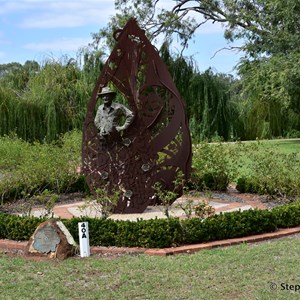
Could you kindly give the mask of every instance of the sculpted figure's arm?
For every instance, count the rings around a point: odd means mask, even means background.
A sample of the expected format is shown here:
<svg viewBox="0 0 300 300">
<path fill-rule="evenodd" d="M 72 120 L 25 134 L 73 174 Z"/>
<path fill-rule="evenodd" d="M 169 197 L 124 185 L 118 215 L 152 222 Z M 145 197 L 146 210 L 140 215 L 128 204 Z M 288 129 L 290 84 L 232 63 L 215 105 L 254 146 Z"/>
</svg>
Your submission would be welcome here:
<svg viewBox="0 0 300 300">
<path fill-rule="evenodd" d="M 116 130 L 120 132 L 121 131 L 126 130 L 132 123 L 135 117 L 134 113 L 130 110 L 124 106 L 122 105 L 120 105 L 120 109 L 125 117 L 126 119 L 123 125 L 121 126 L 116 126 Z"/>
</svg>

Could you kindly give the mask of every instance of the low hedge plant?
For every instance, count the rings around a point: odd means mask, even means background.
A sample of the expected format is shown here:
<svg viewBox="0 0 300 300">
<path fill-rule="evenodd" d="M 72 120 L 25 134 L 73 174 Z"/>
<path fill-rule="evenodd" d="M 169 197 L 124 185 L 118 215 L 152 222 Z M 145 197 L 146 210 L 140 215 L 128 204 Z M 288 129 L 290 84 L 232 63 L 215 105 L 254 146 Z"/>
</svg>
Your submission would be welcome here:
<svg viewBox="0 0 300 300">
<path fill-rule="evenodd" d="M 21 240 L 29 240 L 29 239 L 34 232 L 38 225 L 46 220 L 46 219 L 34 217 L 25 217 L 0 213 L 0 238 L 2 239 Z"/>
<path fill-rule="evenodd" d="M 271 211 L 254 209 L 255 210 L 240 211 L 236 211 L 228 213 L 222 213 L 219 215 L 215 215 L 206 219 L 202 222 L 198 219 L 188 219 L 183 222 L 183 225 L 185 229 L 185 243 L 189 244 L 219 240 L 223 239 L 234 238 L 256 234 L 275 231 L 277 227 L 276 218 Z"/>
<path fill-rule="evenodd" d="M 186 244 L 192 244 L 217 240 L 235 238 L 274 231 L 278 228 L 286 228 L 300 225 L 300 199 L 299 201 L 277 207 L 271 210 L 251 210 L 222 213 L 203 220 L 196 218 L 181 220 L 177 218 L 144 220 L 132 221 L 117 221 L 109 219 L 81 218 L 75 218 L 67 220 L 62 220 L 76 241 L 78 241 L 78 222 L 86 221 L 89 222 L 90 239 L 90 246 L 97 246 L 139 247 L 154 248 L 160 248 L 176 246 Z M 31 217 L 22 217 L 0 213 L 0 239 L 24 240 L 28 240 L 38 225 L 46 219 Z"/>
<path fill-rule="evenodd" d="M 275 215 L 278 229 L 279 228 L 285 228 L 294 227 L 300 225 L 300 199 L 296 202 L 295 202 L 280 206 L 273 208 L 272 213 Z"/>
<path fill-rule="evenodd" d="M 183 242 L 183 231 L 179 218 L 144 220 L 140 219 L 136 221 L 103 219 L 88 218 L 75 218 L 68 220 L 63 220 L 64 223 L 74 238 L 74 239 L 78 241 L 78 222 L 82 222 L 84 221 L 89 223 L 90 241 L 91 246 L 92 245 L 128 247 L 160 248 L 178 245 Z"/>
</svg>

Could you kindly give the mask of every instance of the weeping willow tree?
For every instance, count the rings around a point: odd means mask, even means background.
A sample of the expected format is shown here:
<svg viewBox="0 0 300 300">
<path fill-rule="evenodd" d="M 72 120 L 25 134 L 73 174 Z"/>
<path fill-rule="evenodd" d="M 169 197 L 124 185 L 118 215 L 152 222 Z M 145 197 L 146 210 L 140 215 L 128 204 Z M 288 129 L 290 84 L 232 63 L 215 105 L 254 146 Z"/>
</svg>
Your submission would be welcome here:
<svg viewBox="0 0 300 300">
<path fill-rule="evenodd" d="M 239 113 L 239 119 L 243 121 L 243 129 L 240 133 L 245 139 L 268 138 L 283 136 L 288 136 L 288 133 L 294 130 L 300 130 L 300 96 L 299 89 L 300 75 L 299 71 L 300 59 L 299 55 L 293 56 L 289 59 L 278 55 L 276 57 L 254 60 L 250 62 L 242 61 L 239 66 L 239 71 L 241 78 L 239 83 L 241 92 L 241 97 L 236 102 L 237 110 Z"/>
<path fill-rule="evenodd" d="M 15 119 L 14 115 L 14 111 L 16 102 L 16 96 L 12 91 L 11 89 L 6 88 L 2 86 L 0 86 L 0 135 L 8 134 L 11 130 L 11 125 L 13 124 L 13 120 Z"/>
<path fill-rule="evenodd" d="M 231 99 L 230 88 L 232 84 L 232 77 L 222 74 L 214 74 L 210 69 L 203 73 L 199 72 L 194 61 L 191 59 L 180 56 L 175 57 L 170 54 L 167 43 L 161 49 L 161 56 L 168 66 L 170 72 L 176 85 L 186 102 L 191 134 L 195 141 L 210 139 L 214 137 L 220 137 L 226 141 L 232 136 L 233 130 L 233 124 L 231 106 Z"/>
<path fill-rule="evenodd" d="M 262 59 L 249 63 L 245 61 L 240 64 L 239 71 L 241 78 L 237 80 L 225 74 L 215 74 L 210 69 L 204 72 L 199 72 L 195 63 L 192 59 L 170 54 L 167 42 L 161 49 L 160 53 L 162 58 L 166 63 L 175 83 L 186 102 L 186 108 L 192 136 L 195 141 L 220 137 L 225 140 L 239 138 L 244 140 L 282 136 L 287 136 L 295 131 L 300 137 L 300 72 L 298 67 L 300 63 L 300 55 L 296 54 L 288 60 L 284 57 L 278 57 L 270 59 Z M 51 141 L 56 139 L 59 135 L 75 128 L 81 129 L 85 114 L 88 100 L 103 66 L 103 53 L 99 51 L 91 51 L 84 49 L 79 52 L 77 60 L 64 58 L 59 61 L 49 60 L 44 62 L 42 66 L 33 61 L 28 61 L 23 65 L 16 63 L 0 65 L 0 136 L 13 132 L 23 139 L 30 141 Z"/>
<path fill-rule="evenodd" d="M 28 64 L 18 69 L 18 72 L 4 74 L 0 79 L 1 83 L 0 94 L 0 118 L 1 122 L 0 131 L 1 135 L 8 134 L 12 131 L 25 140 L 32 141 L 36 140 L 49 142 L 58 138 L 60 134 L 76 128 L 81 130 L 86 110 L 86 105 L 96 80 L 96 73 L 100 73 L 101 63 L 99 57 L 90 55 L 86 52 L 82 60 L 64 59 L 58 61 L 50 60 L 46 61 L 39 71 L 31 72 L 27 72 L 25 78 L 23 74 Z M 83 66 L 77 63 L 83 61 Z"/>
<path fill-rule="evenodd" d="M 26 90 L 23 95 L 23 100 L 18 108 L 21 115 L 23 104 L 27 109 L 27 114 L 23 114 L 23 118 L 19 118 L 20 126 L 17 127 L 22 131 L 21 136 L 25 136 L 27 140 L 31 133 L 23 129 L 28 122 L 31 114 L 35 114 L 34 119 L 35 123 L 29 127 L 35 137 L 37 133 L 35 130 L 37 126 L 41 126 L 41 129 L 39 138 L 44 137 L 48 140 L 56 139 L 58 134 L 63 133 L 75 128 L 80 128 L 85 112 L 85 105 L 90 93 L 90 91 L 84 81 L 81 80 L 81 72 L 75 62 L 70 62 L 65 65 L 56 62 L 52 62 L 46 64 L 40 73 L 33 77 L 29 82 Z"/>
</svg>

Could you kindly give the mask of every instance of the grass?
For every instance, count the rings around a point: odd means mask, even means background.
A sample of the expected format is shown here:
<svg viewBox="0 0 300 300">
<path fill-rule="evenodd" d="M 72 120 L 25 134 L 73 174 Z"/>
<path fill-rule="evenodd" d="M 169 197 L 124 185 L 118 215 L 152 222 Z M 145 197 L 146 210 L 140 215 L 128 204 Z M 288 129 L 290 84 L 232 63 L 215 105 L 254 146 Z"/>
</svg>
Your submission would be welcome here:
<svg viewBox="0 0 300 300">
<path fill-rule="evenodd" d="M 28 260 L 21 257 L 10 257 L 0 251 L 0 269 L 1 273 L 0 288 L 0 299 L 40 299 L 166 299 L 299 299 L 300 291 L 282 290 L 282 285 L 300 286 L 300 251 L 300 236 L 296 238 L 290 238 L 254 245 L 242 245 L 226 248 L 203 251 L 193 255 L 181 255 L 168 257 L 130 256 L 123 256 L 115 258 L 91 257 L 86 259 L 72 258 L 65 261 L 40 261 Z M 286 154 L 293 152 L 299 153 L 300 141 L 270 141 L 261 143 L 262 147 L 271 148 L 276 144 L 276 149 Z M 278 285 L 276 290 L 271 289 L 271 283 Z M 19 161 L 18 152 L 13 156 L 15 160 Z"/>
<path fill-rule="evenodd" d="M 300 158 L 300 139 L 296 140 L 290 139 L 292 140 L 276 140 L 262 141 L 262 145 L 268 148 L 269 147 L 273 147 L 275 144 L 275 146 L 279 152 L 287 154 L 293 153 L 297 153 Z"/>
<path fill-rule="evenodd" d="M 128 255 L 115 258 L 106 258 L 93 256 L 85 259 L 73 258 L 63 261 L 39 261 L 27 260 L 21 257 L 9 257 L 0 252 L 1 279 L 0 283 L 1 299 L 53 299 L 57 300 L 62 299 L 283 299 L 299 299 L 300 291 L 282 290 L 281 284 L 299 286 L 300 282 L 300 264 L 296 262 L 300 261 L 300 240 L 299 236 L 253 245 L 244 244 L 231 247 L 204 251 L 191 255 L 180 255 L 167 257 L 135 256 Z M 278 285 L 276 290 L 271 289 L 271 283 Z"/>
<path fill-rule="evenodd" d="M 261 149 L 270 150 L 274 150 L 282 154 L 287 154 L 296 153 L 300 159 L 300 140 L 295 140 L 291 139 L 289 140 L 267 140 L 259 141 L 259 145 L 263 148 Z M 250 142 L 243 142 L 245 145 L 249 144 L 254 143 L 249 141 Z"/>
<path fill-rule="evenodd" d="M 258 142 L 254 141 L 250 141 L 239 143 L 229 143 L 228 146 L 231 150 L 236 156 L 236 163 L 239 165 L 238 170 L 238 177 L 241 175 L 246 175 L 253 171 L 252 170 L 253 161 L 259 157 L 257 156 L 265 157 L 269 155 L 273 157 L 274 163 L 278 159 L 280 164 L 284 160 L 289 159 L 288 155 L 295 154 L 298 160 L 300 160 L 300 140 L 264 140 Z"/>
</svg>

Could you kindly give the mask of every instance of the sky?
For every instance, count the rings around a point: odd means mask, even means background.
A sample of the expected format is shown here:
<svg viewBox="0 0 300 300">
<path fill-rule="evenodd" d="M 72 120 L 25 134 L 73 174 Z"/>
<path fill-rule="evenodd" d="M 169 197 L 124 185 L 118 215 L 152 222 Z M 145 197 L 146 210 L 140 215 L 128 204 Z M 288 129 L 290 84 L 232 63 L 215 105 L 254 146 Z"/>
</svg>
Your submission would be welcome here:
<svg viewBox="0 0 300 300">
<path fill-rule="evenodd" d="M 80 48 L 85 47 L 92 41 L 91 33 L 98 32 L 100 28 L 105 27 L 110 17 L 115 14 L 114 4 L 114 0 L 6 0 L 0 0 L 0 64 L 4 64 L 12 62 L 18 62 L 22 64 L 28 60 L 35 60 L 40 63 L 49 58 L 59 59 L 65 55 L 76 58 L 76 54 Z M 235 74 L 234 67 L 241 56 L 239 53 L 227 50 L 218 51 L 228 45 L 223 36 L 223 28 L 217 24 L 204 24 L 197 32 L 193 40 L 183 54 L 186 56 L 192 56 L 196 62 L 200 71 L 204 71 L 211 67 L 215 72 Z M 161 6 L 167 8 L 173 1 L 168 0 L 161 0 Z M 180 49 L 175 40 L 173 51 L 175 53 L 179 53 Z"/>
</svg>

